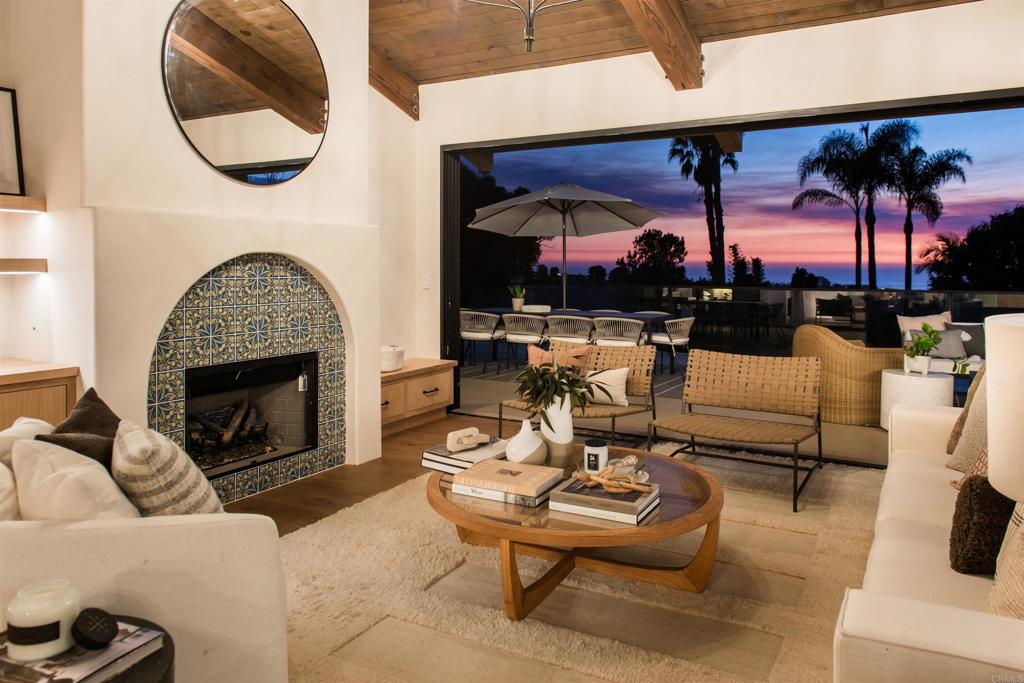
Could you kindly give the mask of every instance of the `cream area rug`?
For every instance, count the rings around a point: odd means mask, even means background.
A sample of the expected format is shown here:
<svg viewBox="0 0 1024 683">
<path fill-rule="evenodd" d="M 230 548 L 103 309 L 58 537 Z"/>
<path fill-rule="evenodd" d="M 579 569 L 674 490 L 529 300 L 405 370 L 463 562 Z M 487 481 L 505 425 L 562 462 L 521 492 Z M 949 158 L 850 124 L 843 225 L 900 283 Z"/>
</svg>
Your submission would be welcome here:
<svg viewBox="0 0 1024 683">
<path fill-rule="evenodd" d="M 292 683 L 414 681 L 431 683 L 525 681 L 614 681 L 644 683 L 655 681 L 767 681 L 775 683 L 831 681 L 832 632 L 845 587 L 860 585 L 871 537 L 882 471 L 829 464 L 815 475 L 802 496 L 800 513 L 790 512 L 791 471 L 700 457 L 696 462 L 719 478 L 726 490 L 717 562 L 707 591 L 698 595 L 576 570 L 525 621 L 511 622 L 504 615 L 496 550 L 461 544 L 452 526 L 430 510 L 425 499 L 426 476 L 408 482 L 284 537 L 281 542 L 288 587 L 290 672 Z M 695 533 L 639 550 L 647 559 L 683 564 L 698 546 L 703 532 Z M 538 577 L 548 564 L 522 557 L 519 565 L 525 581 Z"/>
</svg>

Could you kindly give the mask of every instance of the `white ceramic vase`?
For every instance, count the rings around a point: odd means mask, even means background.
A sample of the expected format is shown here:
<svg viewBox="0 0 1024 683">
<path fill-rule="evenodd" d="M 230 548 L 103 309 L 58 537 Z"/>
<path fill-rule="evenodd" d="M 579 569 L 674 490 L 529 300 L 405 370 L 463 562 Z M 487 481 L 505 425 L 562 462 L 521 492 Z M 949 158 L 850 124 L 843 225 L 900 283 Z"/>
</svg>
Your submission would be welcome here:
<svg viewBox="0 0 1024 683">
<path fill-rule="evenodd" d="M 547 448 L 543 439 L 533 430 L 529 419 L 523 419 L 520 432 L 508 441 L 506 448 L 506 459 L 512 462 L 532 464 L 543 464 L 547 456 Z"/>
<path fill-rule="evenodd" d="M 906 374 L 917 373 L 924 375 L 928 374 L 930 367 L 930 362 L 931 358 L 928 356 L 920 356 L 912 357 L 904 355 L 904 371 Z"/>
<path fill-rule="evenodd" d="M 574 448 L 574 439 L 572 417 L 572 403 L 568 397 L 558 399 L 543 410 L 548 421 L 541 419 L 541 436 L 547 442 L 548 464 L 554 467 L 566 467 L 572 459 Z"/>
</svg>

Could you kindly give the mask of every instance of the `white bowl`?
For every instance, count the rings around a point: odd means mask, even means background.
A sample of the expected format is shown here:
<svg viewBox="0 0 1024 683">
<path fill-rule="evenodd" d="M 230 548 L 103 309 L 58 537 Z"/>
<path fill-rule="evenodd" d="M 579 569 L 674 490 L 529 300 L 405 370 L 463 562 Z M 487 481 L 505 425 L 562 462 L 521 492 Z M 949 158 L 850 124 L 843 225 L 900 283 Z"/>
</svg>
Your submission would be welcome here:
<svg viewBox="0 0 1024 683">
<path fill-rule="evenodd" d="M 381 372 L 391 372 L 399 370 L 402 366 L 404 362 L 404 357 L 405 351 L 403 347 L 397 346 L 385 345 L 381 347 Z"/>
</svg>

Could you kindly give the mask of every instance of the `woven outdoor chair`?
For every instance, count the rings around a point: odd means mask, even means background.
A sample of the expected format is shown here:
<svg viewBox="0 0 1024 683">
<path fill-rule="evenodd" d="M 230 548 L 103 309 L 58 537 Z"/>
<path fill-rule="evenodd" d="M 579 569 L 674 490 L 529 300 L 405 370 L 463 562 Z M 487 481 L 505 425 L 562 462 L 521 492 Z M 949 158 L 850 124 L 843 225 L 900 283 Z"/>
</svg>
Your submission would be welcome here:
<svg viewBox="0 0 1024 683">
<path fill-rule="evenodd" d="M 552 315 L 547 317 L 548 329 L 547 336 L 550 341 L 584 344 L 590 343 L 594 327 L 593 319 L 581 316 L 561 315 Z"/>
<path fill-rule="evenodd" d="M 508 358 L 507 367 L 511 367 L 511 361 L 515 360 L 518 367 L 518 356 L 514 347 L 521 345 L 525 346 L 541 344 L 545 340 L 544 333 L 547 322 L 545 316 L 517 313 L 505 314 L 502 317 L 505 327 L 505 339 Z"/>
<path fill-rule="evenodd" d="M 463 356 L 470 355 L 471 362 L 475 363 L 476 347 L 477 342 L 487 342 L 491 344 L 492 357 L 496 357 L 497 342 L 505 337 L 505 330 L 497 328 L 502 318 L 498 315 L 464 309 L 460 309 L 460 336 L 463 341 Z M 485 354 L 482 372 L 487 373 L 487 355 Z M 500 368 L 500 362 L 496 365 Z"/>
<path fill-rule="evenodd" d="M 598 317 L 593 320 L 596 330 L 595 343 L 600 346 L 635 346 L 644 344 L 646 340 L 644 332 L 645 326 L 644 321 L 615 317 Z"/>
<path fill-rule="evenodd" d="M 689 442 L 671 454 L 690 454 L 793 469 L 792 503 L 794 513 L 798 510 L 798 497 L 816 470 L 823 466 L 820 404 L 821 362 L 819 358 L 804 357 L 794 358 L 729 354 L 697 349 L 690 352 L 682 393 L 682 415 L 659 420 L 655 419 L 648 424 L 648 451 L 659 429 L 687 436 Z M 745 451 L 748 445 L 761 446 L 792 446 L 792 464 L 734 454 L 698 450 L 698 446 L 735 448 L 741 444 Z M 786 422 L 737 416 L 694 412 L 695 406 L 773 414 L 793 418 Z M 799 454 L 799 444 L 817 436 L 817 456 L 811 466 L 801 466 L 800 459 L 813 459 Z M 806 472 L 801 482 L 799 472 Z M 760 453 L 776 456 L 780 453 Z M 711 440 L 700 443 L 697 439 Z"/>
<path fill-rule="evenodd" d="M 670 362 L 670 371 L 674 373 L 678 358 L 677 354 L 679 350 L 688 351 L 691 331 L 695 321 L 695 317 L 687 317 L 664 321 L 665 333 L 657 332 L 652 334 L 650 340 L 659 350 L 669 354 Z"/>
<path fill-rule="evenodd" d="M 880 425 L 881 378 L 882 370 L 903 367 L 903 351 L 898 348 L 866 348 L 862 342 L 845 340 L 833 331 L 821 326 L 806 324 L 801 326 L 794 332 L 792 357 L 820 357 L 822 364 L 822 418 L 825 422 L 853 425 Z"/>
<path fill-rule="evenodd" d="M 630 406 L 620 406 L 588 403 L 583 409 L 573 408 L 573 419 L 610 419 L 611 434 L 610 443 L 615 446 L 617 435 L 616 418 L 651 411 L 652 419 L 657 417 L 653 391 L 654 362 L 656 351 L 653 346 L 611 347 L 601 347 L 552 342 L 549 350 L 556 355 L 568 349 L 581 348 L 588 350 L 587 364 L 583 371 L 588 372 L 629 367 L 626 383 L 626 394 L 630 401 Z M 520 399 L 503 400 L 498 407 L 499 439 L 503 430 L 503 413 L 506 408 L 533 414 L 528 404 Z"/>
</svg>

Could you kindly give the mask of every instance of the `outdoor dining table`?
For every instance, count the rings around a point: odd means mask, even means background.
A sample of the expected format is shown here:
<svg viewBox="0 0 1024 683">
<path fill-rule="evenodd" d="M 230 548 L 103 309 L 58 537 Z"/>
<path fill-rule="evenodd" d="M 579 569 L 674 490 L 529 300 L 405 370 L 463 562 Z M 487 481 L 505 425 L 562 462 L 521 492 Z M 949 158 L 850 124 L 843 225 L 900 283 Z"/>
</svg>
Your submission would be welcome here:
<svg viewBox="0 0 1024 683">
<path fill-rule="evenodd" d="M 499 315 L 514 313 L 522 313 L 530 315 L 538 315 L 544 317 L 558 315 L 568 315 L 592 318 L 604 317 L 611 318 L 621 318 L 641 321 L 645 323 L 645 332 L 650 340 L 654 324 L 672 318 L 674 314 L 666 313 L 616 312 L 594 311 L 587 311 L 556 309 L 543 313 L 532 313 L 524 311 L 515 311 L 511 308 L 495 307 L 473 308 L 471 310 Z"/>
</svg>

